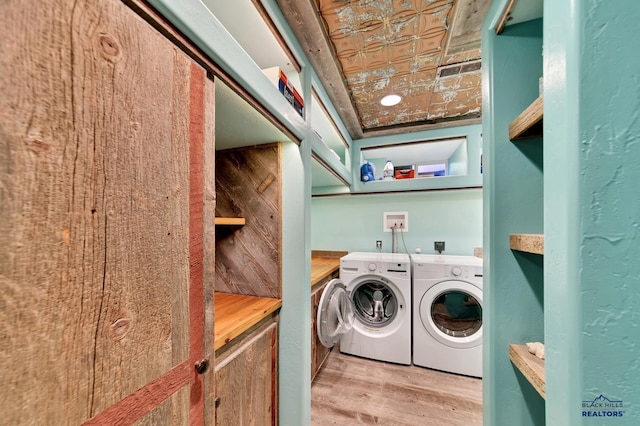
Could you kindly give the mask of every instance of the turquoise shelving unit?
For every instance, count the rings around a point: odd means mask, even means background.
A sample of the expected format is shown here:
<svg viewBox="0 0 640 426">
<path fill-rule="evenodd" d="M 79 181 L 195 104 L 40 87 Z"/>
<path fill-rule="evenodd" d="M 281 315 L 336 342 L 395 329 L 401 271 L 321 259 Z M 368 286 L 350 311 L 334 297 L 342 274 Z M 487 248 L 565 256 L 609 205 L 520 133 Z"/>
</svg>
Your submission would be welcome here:
<svg viewBox="0 0 640 426">
<path fill-rule="evenodd" d="M 543 18 L 530 20 L 507 19 L 512 0 L 494 1 L 483 29 L 483 122 L 485 167 L 484 184 L 485 323 L 484 336 L 484 425 L 637 425 L 640 418 L 640 329 L 638 279 L 640 275 L 640 233 L 638 229 L 640 162 L 639 78 L 640 56 L 625 54 L 635 50 L 633 31 L 640 19 L 640 3 L 619 1 L 603 2 L 593 1 L 567 2 L 544 0 Z M 532 341 L 545 342 L 545 361 L 532 357 L 521 344 Z M 539 98 L 538 79 L 544 73 L 544 96 Z M 518 0 L 517 5 L 532 6 L 537 0 Z M 500 21 L 509 24 L 498 34 L 495 29 Z"/>
<path fill-rule="evenodd" d="M 495 426 L 508 425 L 541 425 L 545 423 L 544 366 L 542 361 L 531 358 L 522 345 L 527 342 L 544 341 L 544 272 L 540 244 L 544 228 L 543 146 L 542 133 L 542 100 L 539 96 L 539 81 L 543 68 L 542 45 L 542 20 L 538 19 L 507 26 L 497 35 L 494 27 L 503 14 L 505 3 L 493 1 L 482 34 L 483 70 L 483 152 L 485 161 L 484 182 L 484 250 L 485 254 L 484 367 L 484 424 Z"/>
</svg>

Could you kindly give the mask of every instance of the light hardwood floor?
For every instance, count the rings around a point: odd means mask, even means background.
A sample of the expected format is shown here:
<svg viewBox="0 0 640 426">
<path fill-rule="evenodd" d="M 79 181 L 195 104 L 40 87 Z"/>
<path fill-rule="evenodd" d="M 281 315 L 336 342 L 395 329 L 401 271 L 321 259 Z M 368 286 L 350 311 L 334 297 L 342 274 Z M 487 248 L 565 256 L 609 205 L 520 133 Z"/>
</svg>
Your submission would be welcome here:
<svg viewBox="0 0 640 426">
<path fill-rule="evenodd" d="M 482 380 L 413 366 L 404 366 L 365 359 L 343 354 L 335 347 L 312 384 L 312 426 L 335 425 L 386 425 L 431 426 L 482 425 Z"/>
</svg>

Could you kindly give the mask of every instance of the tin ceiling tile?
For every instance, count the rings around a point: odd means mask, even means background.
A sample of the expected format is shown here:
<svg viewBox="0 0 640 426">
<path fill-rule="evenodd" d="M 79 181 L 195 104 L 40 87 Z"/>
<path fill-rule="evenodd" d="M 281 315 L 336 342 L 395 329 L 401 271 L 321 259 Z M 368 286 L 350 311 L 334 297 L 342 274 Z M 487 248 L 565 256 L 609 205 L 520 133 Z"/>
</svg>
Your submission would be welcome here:
<svg viewBox="0 0 640 426">
<path fill-rule="evenodd" d="M 368 130 L 390 126 L 406 126 L 410 124 L 430 123 L 453 118 L 479 117 L 481 102 L 481 80 L 478 60 L 480 56 L 480 29 L 491 0 L 312 0 L 321 19 L 304 21 L 305 26 L 315 22 L 320 24 L 333 53 L 323 58 L 337 58 L 337 65 L 342 81 L 325 84 L 331 87 L 346 87 L 351 102 L 340 106 L 339 110 L 349 108 L 353 111 L 361 129 Z M 395 92 L 403 97 L 401 104 L 393 107 L 382 107 L 379 102 L 382 97 Z M 307 29 L 298 18 L 289 21 L 300 25 L 294 29 L 306 35 Z M 308 4 L 308 0 L 278 0 L 279 3 L 291 3 Z M 308 37 L 297 37 L 303 39 L 303 43 L 315 43 Z M 320 47 L 306 51 L 321 51 Z"/>
</svg>

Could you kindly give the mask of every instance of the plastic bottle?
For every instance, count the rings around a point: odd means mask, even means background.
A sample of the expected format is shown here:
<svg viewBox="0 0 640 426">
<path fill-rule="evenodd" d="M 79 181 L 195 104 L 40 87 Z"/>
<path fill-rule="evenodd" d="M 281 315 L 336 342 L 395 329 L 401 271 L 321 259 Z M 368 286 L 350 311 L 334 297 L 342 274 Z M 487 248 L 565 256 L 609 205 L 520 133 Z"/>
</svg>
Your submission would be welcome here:
<svg viewBox="0 0 640 426">
<path fill-rule="evenodd" d="M 392 160 L 387 160 L 383 170 L 383 176 L 384 180 L 393 179 L 394 175 L 394 167 L 391 161 Z"/>
<path fill-rule="evenodd" d="M 366 182 L 375 180 L 374 172 L 372 166 L 372 164 L 367 161 L 365 161 L 365 162 L 361 167 L 361 180 L 362 182 Z"/>
</svg>

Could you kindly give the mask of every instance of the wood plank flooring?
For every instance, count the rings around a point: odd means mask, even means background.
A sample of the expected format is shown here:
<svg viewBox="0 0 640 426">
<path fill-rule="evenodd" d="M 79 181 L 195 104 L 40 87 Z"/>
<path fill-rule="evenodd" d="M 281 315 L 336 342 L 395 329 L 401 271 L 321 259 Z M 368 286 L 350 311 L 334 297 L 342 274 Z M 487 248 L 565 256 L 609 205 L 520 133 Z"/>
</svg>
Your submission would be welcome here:
<svg viewBox="0 0 640 426">
<path fill-rule="evenodd" d="M 446 373 L 415 366 L 404 366 L 365 359 L 340 353 L 335 347 L 312 384 L 312 426 L 335 425 L 380 425 L 431 426 L 482 425 L 482 380 L 474 378 Z"/>
</svg>

